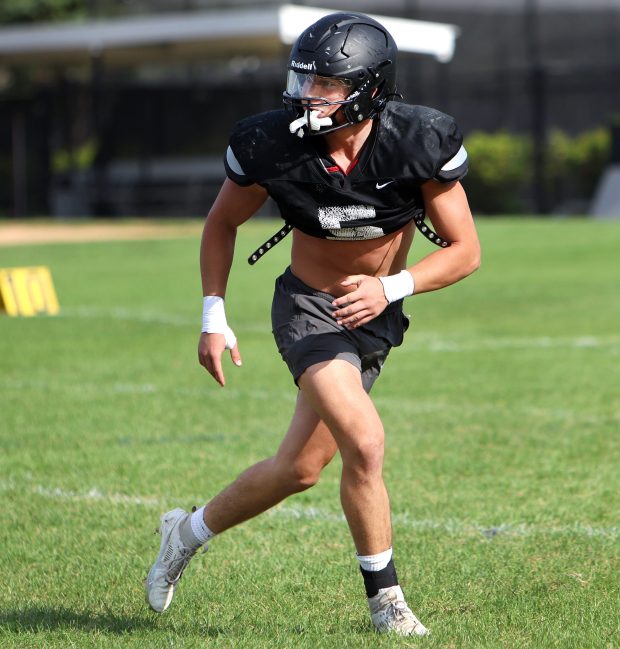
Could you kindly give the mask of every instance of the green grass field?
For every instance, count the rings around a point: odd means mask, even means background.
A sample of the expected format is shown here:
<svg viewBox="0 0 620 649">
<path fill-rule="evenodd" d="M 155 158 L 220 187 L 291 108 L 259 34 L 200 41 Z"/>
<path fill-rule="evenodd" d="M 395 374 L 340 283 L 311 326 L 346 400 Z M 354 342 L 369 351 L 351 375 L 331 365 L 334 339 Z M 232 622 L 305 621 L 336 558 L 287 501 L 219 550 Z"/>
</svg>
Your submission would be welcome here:
<svg viewBox="0 0 620 649">
<path fill-rule="evenodd" d="M 403 346 L 394 351 L 373 393 L 387 430 L 386 478 L 393 506 L 396 566 L 411 606 L 433 634 L 418 641 L 379 636 L 370 631 L 361 577 L 338 501 L 339 460 L 327 467 L 320 485 L 212 541 L 209 552 L 190 564 L 171 609 L 161 617 L 147 610 L 141 582 L 160 545 L 154 533 L 161 511 L 201 504 L 246 467 L 274 452 L 294 406 L 295 388 L 270 336 L 269 313 L 273 280 L 286 264 L 289 243 L 280 244 L 252 269 L 244 260 L 278 226 L 264 220 L 241 228 L 227 302 L 229 320 L 238 335 L 245 366 L 226 365 L 228 385 L 221 390 L 195 360 L 201 310 L 197 238 L 0 248 L 0 266 L 49 265 L 63 311 L 58 317 L 0 318 L 0 647 L 353 648 L 420 646 L 431 648 L 619 648 L 620 644 L 620 224 L 567 220 L 480 220 L 484 264 L 477 274 L 446 290 L 409 299 L 405 307 L 414 320 Z M 412 252 L 417 257 L 432 250 L 419 236 Z"/>
</svg>

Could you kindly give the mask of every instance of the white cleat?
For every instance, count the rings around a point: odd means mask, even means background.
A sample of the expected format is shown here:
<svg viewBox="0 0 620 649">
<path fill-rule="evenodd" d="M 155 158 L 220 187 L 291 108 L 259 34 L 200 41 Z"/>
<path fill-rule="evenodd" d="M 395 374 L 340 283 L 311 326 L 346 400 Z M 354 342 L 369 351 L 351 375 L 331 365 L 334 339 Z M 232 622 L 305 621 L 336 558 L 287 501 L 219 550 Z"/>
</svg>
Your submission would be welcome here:
<svg viewBox="0 0 620 649">
<path fill-rule="evenodd" d="M 153 610 L 160 613 L 166 610 L 172 601 L 175 587 L 182 575 L 191 558 L 195 555 L 197 550 L 185 547 L 180 539 L 179 530 L 180 525 L 190 514 L 183 510 L 178 508 L 161 515 L 159 532 L 162 538 L 159 555 L 150 570 L 145 581 L 145 586 L 148 603 Z"/>
<path fill-rule="evenodd" d="M 408 607 L 402 595 L 402 591 L 396 586 L 383 591 L 368 600 L 371 615 L 371 619 L 376 631 L 384 633 L 394 633 L 401 636 L 426 636 L 429 632 Z"/>
</svg>

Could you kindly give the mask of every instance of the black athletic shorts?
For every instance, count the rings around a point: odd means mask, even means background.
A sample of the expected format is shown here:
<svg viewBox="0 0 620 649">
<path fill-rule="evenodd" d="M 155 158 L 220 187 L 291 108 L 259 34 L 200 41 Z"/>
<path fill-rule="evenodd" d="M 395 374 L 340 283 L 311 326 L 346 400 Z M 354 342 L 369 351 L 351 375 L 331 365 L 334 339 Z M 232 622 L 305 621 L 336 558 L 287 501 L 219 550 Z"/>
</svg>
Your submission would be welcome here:
<svg viewBox="0 0 620 649">
<path fill-rule="evenodd" d="M 390 303 L 381 314 L 366 324 L 351 331 L 337 324 L 332 314 L 335 309 L 331 303 L 336 297 L 311 288 L 299 279 L 288 268 L 276 281 L 271 313 L 272 321 L 272 331 L 279 351 L 296 382 L 307 368 L 317 363 L 338 358 L 347 360 L 360 370 L 364 389 L 369 392 L 383 365 L 391 348 L 402 343 L 404 334 L 410 322 L 402 313 L 402 300 Z"/>
</svg>

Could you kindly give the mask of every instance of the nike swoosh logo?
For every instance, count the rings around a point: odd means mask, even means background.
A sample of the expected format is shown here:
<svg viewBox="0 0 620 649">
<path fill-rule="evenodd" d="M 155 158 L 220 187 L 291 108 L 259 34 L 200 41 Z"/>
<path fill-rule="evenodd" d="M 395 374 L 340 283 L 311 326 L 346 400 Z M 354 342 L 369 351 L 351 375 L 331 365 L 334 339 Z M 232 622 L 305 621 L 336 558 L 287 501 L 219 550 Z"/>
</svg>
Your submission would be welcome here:
<svg viewBox="0 0 620 649">
<path fill-rule="evenodd" d="M 385 183 L 381 184 L 377 182 L 376 185 L 376 189 L 381 189 L 394 182 L 395 182 L 394 180 L 390 180 Z"/>
</svg>

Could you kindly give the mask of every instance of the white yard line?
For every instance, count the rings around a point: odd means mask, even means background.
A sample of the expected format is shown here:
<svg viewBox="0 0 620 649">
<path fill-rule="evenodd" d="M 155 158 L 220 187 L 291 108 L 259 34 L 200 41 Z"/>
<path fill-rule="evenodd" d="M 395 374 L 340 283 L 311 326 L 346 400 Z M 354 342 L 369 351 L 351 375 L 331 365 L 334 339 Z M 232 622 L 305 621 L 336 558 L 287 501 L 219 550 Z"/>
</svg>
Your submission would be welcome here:
<svg viewBox="0 0 620 649">
<path fill-rule="evenodd" d="M 119 504 L 126 505 L 151 506 L 162 506 L 162 500 L 151 497 L 132 496 L 124 494 L 110 493 L 105 493 L 96 488 L 93 488 L 85 492 L 78 492 L 56 488 L 45 487 L 42 485 L 33 485 L 31 493 L 53 499 L 76 501 L 101 502 L 115 505 Z"/>
<path fill-rule="evenodd" d="M 94 319 L 104 319 L 116 321 L 131 321 L 143 324 L 157 324 L 183 327 L 188 326 L 197 325 L 197 319 L 185 318 L 176 314 L 157 311 L 140 311 L 119 307 L 114 307 L 106 309 L 95 307 L 63 307 L 57 317 L 69 319 L 83 319 L 87 320 Z"/>
<path fill-rule="evenodd" d="M 548 526 L 523 523 L 509 523 L 487 526 L 474 522 L 468 522 L 455 519 L 442 520 L 414 519 L 407 513 L 393 513 L 392 518 L 395 527 L 407 528 L 418 530 L 435 530 L 458 536 L 482 535 L 488 538 L 501 535 L 515 536 L 548 535 L 571 535 L 617 539 L 620 535 L 620 527 L 596 527 L 584 525 L 580 523 L 564 526 Z M 267 513 L 277 517 L 285 517 L 293 519 L 315 519 L 323 521 L 340 522 L 345 523 L 344 515 L 317 508 L 298 506 L 280 505 Z"/>
<path fill-rule="evenodd" d="M 562 336 L 525 336 L 521 337 L 501 336 L 472 336 L 465 339 L 461 337 L 439 337 L 432 333 L 421 331 L 414 331 L 407 337 L 411 342 L 398 353 L 443 352 L 453 353 L 479 351 L 543 349 L 597 349 L 620 348 L 620 336 L 614 335 L 601 336 L 585 334 L 570 337 Z M 87 307 L 67 307 L 62 309 L 59 317 L 83 319 L 104 319 L 122 321 L 133 321 L 143 324 L 154 324 L 183 327 L 199 325 L 197 318 L 183 317 L 177 314 L 155 311 L 141 311 L 118 307 L 107 308 Z M 237 325 L 234 331 L 270 334 L 271 326 L 268 321 Z"/>
<path fill-rule="evenodd" d="M 57 317 L 67 319 L 127 321 L 143 324 L 161 325 L 175 327 L 198 327 L 202 324 L 198 317 L 184 317 L 177 314 L 158 311 L 142 311 L 118 307 L 105 308 L 93 307 L 63 307 Z M 271 336 L 271 324 L 265 321 L 248 324 L 237 324 L 234 330 L 252 333 L 263 333 Z"/>
<path fill-rule="evenodd" d="M 0 392 L 9 390 L 16 391 L 26 391 L 60 393 L 87 399 L 94 395 L 102 396 L 127 395 L 171 395 L 183 397 L 199 397 L 206 400 L 227 401 L 232 401 L 240 399 L 249 399 L 290 404 L 294 404 L 296 400 L 296 394 L 291 391 L 282 395 L 278 387 L 271 389 L 248 389 L 228 387 L 225 391 L 210 389 L 210 385 L 201 385 L 197 383 L 196 387 L 176 387 L 158 386 L 152 383 L 106 383 L 102 382 L 92 383 L 83 382 L 79 383 L 62 382 L 39 379 L 0 377 Z"/>
<path fill-rule="evenodd" d="M 417 332 L 419 336 L 416 343 L 403 349 L 405 353 L 411 353 L 423 351 L 457 353 L 462 352 L 543 349 L 581 349 L 620 348 L 620 336 L 603 336 L 583 335 L 572 337 L 533 336 L 535 337 L 472 337 L 466 340 L 432 337 L 426 337 L 422 332 Z"/>
<path fill-rule="evenodd" d="M 99 502 L 116 505 L 120 504 L 146 506 L 164 506 L 163 500 L 153 497 L 129 496 L 131 495 L 112 493 L 105 493 L 96 488 L 92 488 L 81 492 L 63 489 L 58 487 L 51 487 L 38 484 L 26 483 L 9 480 L 0 481 L 0 494 L 9 492 L 18 491 L 21 493 L 26 490 L 33 494 L 56 500 Z"/>
<path fill-rule="evenodd" d="M 525 537 L 538 535 L 549 536 L 576 536 L 592 538 L 604 538 L 614 540 L 620 538 L 620 527 L 595 527 L 577 522 L 570 525 L 545 525 L 522 523 L 501 523 L 494 525 L 483 525 L 478 523 L 453 519 L 442 520 L 422 519 L 415 519 L 408 513 L 394 513 L 392 517 L 395 527 L 423 531 L 438 531 L 454 536 L 482 536 L 489 539 L 498 536 Z M 55 500 L 85 502 L 95 502 L 112 505 L 143 506 L 164 509 L 173 505 L 172 498 L 165 499 L 152 496 L 140 496 L 105 492 L 95 487 L 82 491 L 76 491 L 30 483 L 19 483 L 10 481 L 0 481 L 0 494 L 8 492 L 29 490 L 32 494 Z M 283 504 L 269 510 L 266 515 L 275 518 L 295 520 L 316 520 L 322 522 L 345 524 L 344 515 L 340 512 L 334 512 L 321 508 Z"/>
</svg>

